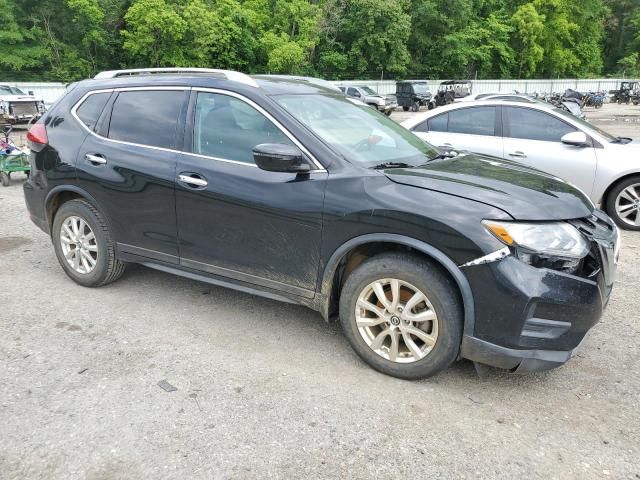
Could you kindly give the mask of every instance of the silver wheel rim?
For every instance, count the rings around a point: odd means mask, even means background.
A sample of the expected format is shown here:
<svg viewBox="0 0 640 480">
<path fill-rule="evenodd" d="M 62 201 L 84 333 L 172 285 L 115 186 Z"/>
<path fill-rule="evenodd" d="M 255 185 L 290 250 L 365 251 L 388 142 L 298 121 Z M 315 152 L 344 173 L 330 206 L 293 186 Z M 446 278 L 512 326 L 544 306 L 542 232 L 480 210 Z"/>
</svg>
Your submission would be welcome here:
<svg viewBox="0 0 640 480">
<path fill-rule="evenodd" d="M 622 221 L 631 226 L 635 226 L 640 227 L 640 183 L 636 183 L 628 186 L 622 190 L 616 199 L 615 204 L 616 213 Z"/>
<path fill-rule="evenodd" d="M 363 289 L 357 300 L 355 311 L 356 324 L 359 332 L 366 344 L 380 356 L 390 361 L 400 363 L 413 363 L 426 357 L 434 348 L 438 335 L 438 319 L 432 304 L 424 293 L 410 283 L 396 279 L 386 278 L 372 282 Z"/>
<path fill-rule="evenodd" d="M 70 216 L 63 221 L 60 232 L 60 243 L 63 255 L 70 267 L 76 272 L 82 274 L 86 274 L 90 273 L 94 270 L 97 263 L 98 255 L 98 244 L 94 233 L 86 221 L 80 217 L 76 216 Z"/>
</svg>

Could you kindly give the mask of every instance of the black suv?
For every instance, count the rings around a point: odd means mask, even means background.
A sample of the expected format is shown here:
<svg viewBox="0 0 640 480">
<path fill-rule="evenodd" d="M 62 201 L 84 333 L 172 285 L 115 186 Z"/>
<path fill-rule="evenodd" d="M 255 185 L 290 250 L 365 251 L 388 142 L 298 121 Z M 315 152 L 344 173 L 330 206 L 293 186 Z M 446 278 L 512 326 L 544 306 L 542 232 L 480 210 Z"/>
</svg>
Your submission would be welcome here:
<svg viewBox="0 0 640 480">
<path fill-rule="evenodd" d="M 190 278 L 315 308 L 326 319 L 338 318 L 352 347 L 372 368 L 397 377 L 415 379 L 435 374 L 459 358 L 522 372 L 551 368 L 563 364 L 600 317 L 612 287 L 619 244 L 616 226 L 573 186 L 549 175 L 498 158 L 440 152 L 381 114 L 309 79 L 285 79 L 226 71 L 185 69 L 106 72 L 71 86 L 65 96 L 30 130 L 32 175 L 23 188 L 32 220 L 51 237 L 60 265 L 74 282 L 93 288 L 118 279 L 130 261 Z"/>
</svg>

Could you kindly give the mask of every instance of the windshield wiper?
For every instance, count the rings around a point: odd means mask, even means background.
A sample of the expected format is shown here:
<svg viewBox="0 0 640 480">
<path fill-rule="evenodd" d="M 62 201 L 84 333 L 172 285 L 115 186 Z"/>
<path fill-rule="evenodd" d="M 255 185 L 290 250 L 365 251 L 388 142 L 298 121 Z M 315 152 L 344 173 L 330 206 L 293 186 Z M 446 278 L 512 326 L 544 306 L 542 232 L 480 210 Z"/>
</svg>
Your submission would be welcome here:
<svg viewBox="0 0 640 480">
<path fill-rule="evenodd" d="M 451 151 L 446 151 L 448 152 L 442 152 L 435 156 L 429 159 L 429 162 L 436 160 L 445 159 L 455 158 L 458 154 Z"/>
<path fill-rule="evenodd" d="M 384 162 L 386 163 L 381 163 L 377 165 L 370 167 L 372 169 L 377 169 L 398 168 L 411 168 L 415 166 L 402 162 Z"/>
<path fill-rule="evenodd" d="M 632 140 L 631 138 L 627 137 L 622 137 L 618 136 L 611 142 L 613 143 L 617 143 L 626 144 L 631 142 Z"/>
</svg>

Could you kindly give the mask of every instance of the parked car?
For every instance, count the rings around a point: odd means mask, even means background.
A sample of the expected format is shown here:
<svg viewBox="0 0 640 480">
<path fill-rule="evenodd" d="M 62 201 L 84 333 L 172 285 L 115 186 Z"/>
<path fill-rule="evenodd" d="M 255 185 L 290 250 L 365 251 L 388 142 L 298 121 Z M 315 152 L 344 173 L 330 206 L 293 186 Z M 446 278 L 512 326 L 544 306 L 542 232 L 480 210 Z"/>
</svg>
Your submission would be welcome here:
<svg viewBox="0 0 640 480">
<path fill-rule="evenodd" d="M 14 124 L 27 123 L 34 120 L 44 113 L 45 109 L 45 104 L 43 100 L 38 98 L 31 91 L 27 94 L 17 87 L 8 85 L 0 85 L 0 124 Z"/>
<path fill-rule="evenodd" d="M 432 144 L 452 150 L 470 151 L 515 161 L 550 173 L 571 182 L 587 194 L 593 202 L 602 206 L 621 228 L 640 231 L 640 145 L 629 138 L 616 137 L 599 128 L 549 104 L 538 102 L 529 103 L 495 100 L 481 100 L 476 102 L 462 102 L 416 116 L 404 122 L 403 126 Z"/>
<path fill-rule="evenodd" d="M 349 97 L 355 98 L 368 105 L 388 115 L 392 113 L 398 105 L 395 96 L 383 96 L 379 94 L 374 90 L 367 86 L 360 86 L 348 85 L 346 86 L 340 86 L 339 89 Z"/>
<path fill-rule="evenodd" d="M 405 112 L 410 110 L 414 112 L 417 112 L 421 106 L 429 105 L 432 95 L 429 89 L 427 80 L 405 80 L 396 83 L 396 97 L 398 106 L 402 107 Z"/>
<path fill-rule="evenodd" d="M 369 107 L 316 84 L 266 76 L 248 76 L 234 71 L 191 69 L 146 69 L 103 72 L 94 79 L 73 84 L 64 96 L 28 133 L 33 170 L 23 189 L 32 221 L 50 236 L 61 267 L 72 280 L 86 287 L 98 287 L 119 279 L 128 263 L 139 263 L 161 271 L 313 308 L 326 319 L 338 318 L 350 345 L 370 366 L 387 374 L 411 380 L 433 375 L 460 358 L 521 372 L 552 368 L 567 362 L 589 329 L 599 320 L 611 292 L 619 249 L 618 232 L 613 222 L 573 186 L 540 171 L 497 159 L 468 154 L 451 158 L 382 115 L 371 115 Z"/>
</svg>

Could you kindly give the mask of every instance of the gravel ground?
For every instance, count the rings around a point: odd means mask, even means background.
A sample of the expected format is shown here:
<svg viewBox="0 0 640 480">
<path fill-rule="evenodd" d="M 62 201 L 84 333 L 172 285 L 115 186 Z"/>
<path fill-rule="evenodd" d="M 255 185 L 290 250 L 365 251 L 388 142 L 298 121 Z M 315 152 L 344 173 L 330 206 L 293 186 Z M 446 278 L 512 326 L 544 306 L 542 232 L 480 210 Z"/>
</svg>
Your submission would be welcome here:
<svg viewBox="0 0 640 480">
<path fill-rule="evenodd" d="M 443 478 L 640 479 L 640 360 L 637 354 L 640 268 L 640 234 L 625 232 L 618 282 L 603 320 L 590 332 L 576 357 L 558 370 L 520 377 L 494 370 L 479 380 L 471 362 L 460 362 L 433 379 L 409 383 L 376 373 L 357 358 L 335 325 L 328 325 L 310 310 L 195 282 L 141 267 L 131 267 L 118 283 L 99 289 L 86 289 L 72 283 L 59 268 L 48 237 L 29 222 L 22 194 L 23 177 L 17 176 L 11 188 L 0 188 L 0 479 L 7 479 L 242 478 Z M 627 107 L 607 106 L 597 114 L 607 118 Z M 611 121 L 616 134 L 626 133 L 626 122 Z M 163 379 L 177 390 L 167 392 L 157 384 Z"/>
</svg>

